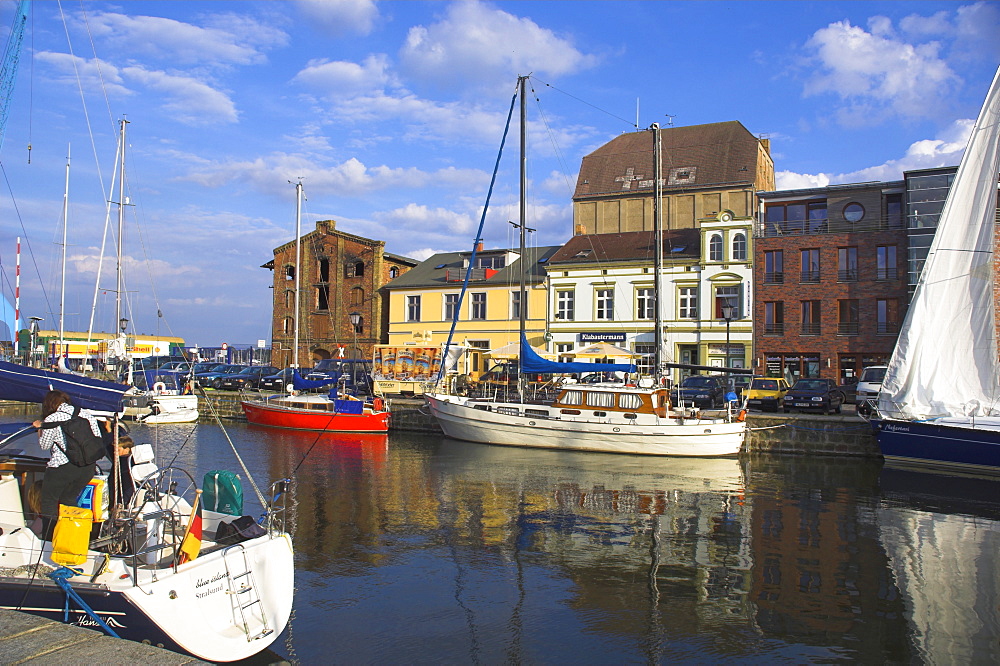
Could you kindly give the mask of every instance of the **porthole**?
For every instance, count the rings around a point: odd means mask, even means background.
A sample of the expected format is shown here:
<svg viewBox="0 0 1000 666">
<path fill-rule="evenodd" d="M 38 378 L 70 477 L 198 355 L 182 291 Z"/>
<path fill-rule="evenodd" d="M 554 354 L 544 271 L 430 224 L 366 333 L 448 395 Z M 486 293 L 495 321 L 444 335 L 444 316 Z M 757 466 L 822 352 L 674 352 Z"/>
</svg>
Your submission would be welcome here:
<svg viewBox="0 0 1000 666">
<path fill-rule="evenodd" d="M 846 205 L 843 210 L 844 217 L 848 222 L 855 223 L 864 218 L 865 210 L 861 204 L 853 202 Z"/>
</svg>

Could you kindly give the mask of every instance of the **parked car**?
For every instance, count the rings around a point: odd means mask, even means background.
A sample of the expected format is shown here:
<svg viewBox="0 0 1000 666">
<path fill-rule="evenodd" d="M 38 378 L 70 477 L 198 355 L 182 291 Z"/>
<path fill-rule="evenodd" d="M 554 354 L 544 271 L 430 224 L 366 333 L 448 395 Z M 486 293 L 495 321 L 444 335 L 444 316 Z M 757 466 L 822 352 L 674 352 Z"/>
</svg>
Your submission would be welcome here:
<svg viewBox="0 0 1000 666">
<path fill-rule="evenodd" d="M 871 406 L 876 401 L 887 370 L 887 366 L 881 365 L 876 366 L 870 366 L 863 369 L 859 377 L 856 389 L 856 401 L 858 414 L 865 416 L 871 413 Z"/>
<path fill-rule="evenodd" d="M 227 364 L 216 362 L 200 362 L 195 364 L 192 369 L 192 374 L 195 374 L 211 372 Z"/>
<path fill-rule="evenodd" d="M 845 399 L 845 404 L 854 404 L 856 401 L 856 392 L 858 381 L 858 377 L 852 377 L 837 386 L 844 395 Z"/>
<path fill-rule="evenodd" d="M 346 391 L 358 394 L 372 394 L 371 361 L 364 359 L 349 359 L 335 358 L 319 360 L 310 372 L 306 373 L 305 378 L 311 380 L 326 380 L 338 375 L 338 384 Z M 329 390 L 327 387 L 320 390 Z"/>
<path fill-rule="evenodd" d="M 832 411 L 839 414 L 844 401 L 844 396 L 833 379 L 813 378 L 799 379 L 788 391 L 785 395 L 782 402 L 784 412 L 787 413 L 792 410 L 820 410 L 824 414 L 828 414 Z"/>
<path fill-rule="evenodd" d="M 258 388 L 263 391 L 270 391 L 285 392 L 288 385 L 292 383 L 293 379 L 294 368 L 285 368 L 273 374 L 261 378 Z"/>
<path fill-rule="evenodd" d="M 748 408 L 776 412 L 783 403 L 783 399 L 789 389 L 789 384 L 783 377 L 754 377 L 746 394 Z"/>
<path fill-rule="evenodd" d="M 675 405 L 692 404 L 700 408 L 715 408 L 723 404 L 727 390 L 727 384 L 724 378 L 718 375 L 693 375 L 684 379 L 679 386 L 674 388 L 670 394 Z"/>
<path fill-rule="evenodd" d="M 228 374 L 234 374 L 249 366 L 237 364 L 225 364 L 209 372 L 194 374 L 194 382 L 196 387 L 209 388 L 215 388 L 214 384 L 221 375 Z"/>
<path fill-rule="evenodd" d="M 178 372 L 189 372 L 192 367 L 191 363 L 184 361 L 173 361 L 159 366 L 158 370 Z"/>
<path fill-rule="evenodd" d="M 229 390 L 233 390 L 254 389 L 258 388 L 263 377 L 276 373 L 279 369 L 274 366 L 250 366 L 236 373 L 224 374 L 219 376 L 217 380 L 213 380 L 213 387 L 218 389 Z"/>
<path fill-rule="evenodd" d="M 752 375 L 746 375 L 736 374 L 738 375 L 733 375 L 729 381 L 730 389 L 736 394 L 738 399 L 742 400 L 746 391 L 749 387 L 753 379 Z"/>
</svg>

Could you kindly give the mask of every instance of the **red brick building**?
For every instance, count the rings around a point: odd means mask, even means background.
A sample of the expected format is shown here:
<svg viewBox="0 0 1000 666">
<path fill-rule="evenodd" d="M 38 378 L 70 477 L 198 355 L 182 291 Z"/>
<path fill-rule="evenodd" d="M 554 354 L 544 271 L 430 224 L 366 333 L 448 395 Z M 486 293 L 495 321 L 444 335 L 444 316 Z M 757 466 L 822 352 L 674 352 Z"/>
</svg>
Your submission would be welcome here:
<svg viewBox="0 0 1000 666">
<path fill-rule="evenodd" d="M 903 181 L 844 185 L 789 191 L 758 193 L 762 203 L 754 241 L 754 292 L 755 350 L 753 367 L 763 376 L 786 376 L 791 382 L 801 377 L 830 377 L 847 384 L 863 367 L 886 362 L 891 355 L 908 301 L 907 274 L 908 243 Z"/>
<path fill-rule="evenodd" d="M 274 259 L 263 266 L 273 270 L 272 363 L 283 368 L 294 364 L 295 323 L 299 320 L 298 365 L 309 368 L 315 361 L 340 355 L 350 358 L 370 358 L 374 344 L 387 342 L 388 320 L 388 298 L 383 288 L 386 283 L 418 264 L 416 260 L 384 252 L 385 243 L 336 230 L 335 220 L 317 221 L 315 230 L 300 237 L 302 271 L 299 277 L 299 312 L 296 318 L 296 240 L 274 249 Z M 352 314 L 357 320 L 357 325 L 352 324 Z"/>
</svg>

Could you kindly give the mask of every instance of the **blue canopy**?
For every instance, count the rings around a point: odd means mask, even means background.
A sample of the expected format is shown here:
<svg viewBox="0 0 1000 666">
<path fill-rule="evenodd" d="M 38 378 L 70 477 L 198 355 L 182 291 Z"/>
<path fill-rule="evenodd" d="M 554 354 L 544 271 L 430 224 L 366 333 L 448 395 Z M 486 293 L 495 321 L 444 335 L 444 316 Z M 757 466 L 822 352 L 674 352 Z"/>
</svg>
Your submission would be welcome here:
<svg viewBox="0 0 1000 666">
<path fill-rule="evenodd" d="M 616 371 L 633 373 L 637 372 L 635 364 L 575 362 L 559 362 L 549 361 L 539 356 L 527 342 L 522 332 L 520 343 L 520 350 L 519 367 L 521 373 L 577 373 L 600 372 L 612 372 Z"/>
<path fill-rule="evenodd" d="M 48 392 L 53 389 L 61 390 L 69 395 L 74 406 L 99 411 L 117 412 L 121 410 L 122 395 L 131 388 L 125 385 L 78 375 L 52 372 L 0 361 L 0 399 L 26 402 L 41 403 Z"/>
<path fill-rule="evenodd" d="M 292 382 L 294 389 L 300 391 L 323 387 L 337 382 L 341 373 L 339 371 L 335 373 L 333 377 L 320 380 L 311 380 L 304 378 L 299 374 L 298 370 L 294 370 L 293 375 Z"/>
</svg>

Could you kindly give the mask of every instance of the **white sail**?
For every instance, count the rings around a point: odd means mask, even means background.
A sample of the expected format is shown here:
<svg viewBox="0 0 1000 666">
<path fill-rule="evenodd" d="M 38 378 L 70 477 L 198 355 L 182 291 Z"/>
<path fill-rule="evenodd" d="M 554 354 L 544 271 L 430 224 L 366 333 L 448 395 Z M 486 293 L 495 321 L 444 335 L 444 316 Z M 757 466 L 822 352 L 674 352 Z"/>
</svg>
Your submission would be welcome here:
<svg viewBox="0 0 1000 666">
<path fill-rule="evenodd" d="M 932 244 L 892 356 L 879 396 L 879 409 L 884 415 L 911 420 L 948 416 L 973 416 L 1000 415 L 1000 375 L 998 367 L 994 297 L 994 236 L 1000 164 L 1000 73 L 998 69 L 945 203 Z"/>
</svg>

